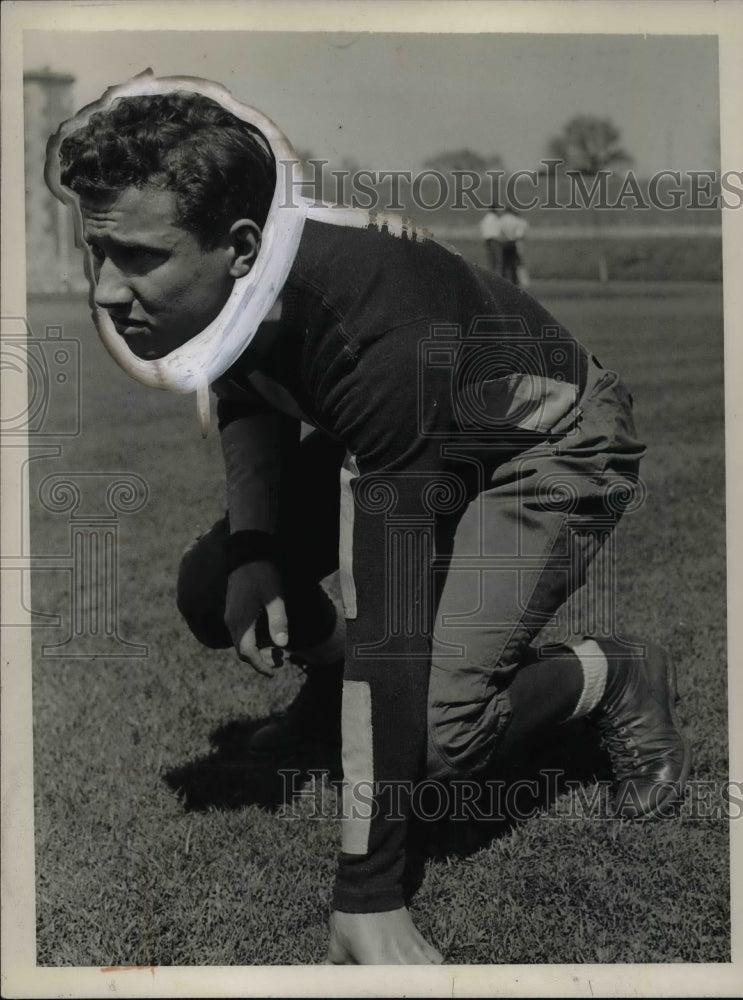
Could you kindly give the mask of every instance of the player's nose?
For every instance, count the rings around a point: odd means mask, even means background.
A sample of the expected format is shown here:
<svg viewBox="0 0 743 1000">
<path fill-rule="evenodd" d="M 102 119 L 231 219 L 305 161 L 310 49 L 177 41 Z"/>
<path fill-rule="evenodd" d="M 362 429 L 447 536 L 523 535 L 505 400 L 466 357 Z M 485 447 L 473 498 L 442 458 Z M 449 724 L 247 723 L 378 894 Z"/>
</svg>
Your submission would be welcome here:
<svg viewBox="0 0 743 1000">
<path fill-rule="evenodd" d="M 133 294 L 125 277 L 110 259 L 105 259 L 100 267 L 97 278 L 95 294 L 95 304 L 102 308 L 109 309 L 129 305 L 133 299 Z"/>
</svg>

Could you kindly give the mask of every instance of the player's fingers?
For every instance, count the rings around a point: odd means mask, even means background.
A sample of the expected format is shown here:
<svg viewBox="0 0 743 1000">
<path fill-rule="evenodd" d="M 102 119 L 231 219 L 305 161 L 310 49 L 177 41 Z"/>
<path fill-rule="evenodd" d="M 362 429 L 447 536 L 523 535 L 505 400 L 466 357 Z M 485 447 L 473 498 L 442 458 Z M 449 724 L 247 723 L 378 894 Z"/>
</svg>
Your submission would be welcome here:
<svg viewBox="0 0 743 1000">
<path fill-rule="evenodd" d="M 280 647 L 286 646 L 288 642 L 288 625 L 286 611 L 283 599 L 279 596 L 276 596 L 267 604 L 266 609 L 270 636 L 275 644 Z"/>
<path fill-rule="evenodd" d="M 245 632 L 240 641 L 238 648 L 238 654 L 241 660 L 250 663 L 253 668 L 258 672 L 269 677 L 273 676 L 274 672 L 273 668 L 265 664 L 257 647 L 255 637 L 255 626 L 251 625 Z"/>
<path fill-rule="evenodd" d="M 281 668 L 290 660 L 289 654 L 284 649 L 273 646 L 259 648 L 260 655 L 265 665 L 269 667 Z"/>
</svg>

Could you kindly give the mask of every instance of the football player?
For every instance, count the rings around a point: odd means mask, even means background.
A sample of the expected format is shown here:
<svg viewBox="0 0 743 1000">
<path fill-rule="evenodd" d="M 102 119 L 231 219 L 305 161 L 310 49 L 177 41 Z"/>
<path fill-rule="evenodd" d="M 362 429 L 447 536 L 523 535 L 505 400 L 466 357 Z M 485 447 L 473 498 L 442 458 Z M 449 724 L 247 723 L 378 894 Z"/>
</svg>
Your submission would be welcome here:
<svg viewBox="0 0 743 1000">
<path fill-rule="evenodd" d="M 307 682 L 292 710 L 254 734 L 256 753 L 311 740 L 341 741 L 344 776 L 342 840 L 333 895 L 329 962 L 362 964 L 437 963 L 443 958 L 413 925 L 406 903 L 406 862 L 414 783 L 477 775 L 548 725 L 584 716 L 595 723 L 611 758 L 617 815 L 639 817 L 661 814 L 682 789 L 689 769 L 689 751 L 676 723 L 674 670 L 662 651 L 604 636 L 578 636 L 547 648 L 534 647 L 535 637 L 585 579 L 588 567 L 626 509 L 640 494 L 639 463 L 645 449 L 636 437 L 628 389 L 531 297 L 418 232 L 408 220 L 311 204 L 299 196 L 292 148 L 272 123 L 208 82 L 146 78 L 117 89 L 65 127 L 51 144 L 48 173 L 53 190 L 78 208 L 93 290 L 94 316 L 104 344 L 126 371 L 146 384 L 196 394 L 203 429 L 208 426 L 210 389 L 215 395 L 226 468 L 228 513 L 183 556 L 178 587 L 179 606 L 192 631 L 208 647 L 233 648 L 258 671 L 271 673 L 273 651 L 288 651 L 306 665 Z M 340 614 L 319 582 L 339 566 L 344 610 Z M 315 429 L 303 440 L 302 421 Z"/>
</svg>

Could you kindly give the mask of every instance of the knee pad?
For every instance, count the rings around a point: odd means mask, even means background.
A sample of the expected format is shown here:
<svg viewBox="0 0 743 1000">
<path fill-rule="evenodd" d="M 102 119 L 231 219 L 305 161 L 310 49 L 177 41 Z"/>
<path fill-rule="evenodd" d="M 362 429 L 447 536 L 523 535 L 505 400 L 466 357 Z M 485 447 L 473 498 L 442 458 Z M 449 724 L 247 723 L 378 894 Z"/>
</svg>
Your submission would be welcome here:
<svg viewBox="0 0 743 1000">
<path fill-rule="evenodd" d="M 205 646 L 216 649 L 231 647 L 232 641 L 224 621 L 227 578 L 224 550 L 224 538 L 228 533 L 226 522 L 220 521 L 206 534 L 199 537 L 184 551 L 179 568 L 176 589 L 176 602 L 178 609 L 193 635 Z"/>
</svg>

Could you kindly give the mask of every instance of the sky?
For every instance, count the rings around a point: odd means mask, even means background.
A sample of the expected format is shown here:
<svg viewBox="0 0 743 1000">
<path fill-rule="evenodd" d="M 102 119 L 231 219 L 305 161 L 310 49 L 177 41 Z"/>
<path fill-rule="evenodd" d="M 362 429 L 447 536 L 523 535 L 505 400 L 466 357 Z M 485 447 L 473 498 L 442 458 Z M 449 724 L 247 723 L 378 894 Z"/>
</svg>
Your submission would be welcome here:
<svg viewBox="0 0 743 1000">
<path fill-rule="evenodd" d="M 76 75 L 75 97 L 79 107 L 98 98 L 106 88 L 150 67 L 158 75 L 194 75 L 222 82 L 240 100 L 260 109 L 280 126 L 296 147 L 337 163 L 346 158 L 373 169 L 418 169 L 427 158 L 446 150 L 469 148 L 481 154 L 500 154 L 508 170 L 537 168 L 548 140 L 576 113 L 609 117 L 621 130 L 623 143 L 641 176 L 663 169 L 702 170 L 717 166 L 719 117 L 716 38 L 712 36 L 433 34 L 119 31 L 115 32 L 25 32 L 24 68 L 47 68 Z"/>
</svg>

